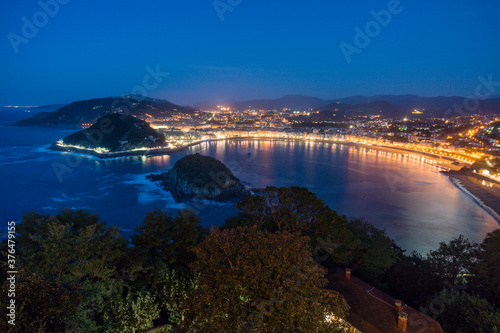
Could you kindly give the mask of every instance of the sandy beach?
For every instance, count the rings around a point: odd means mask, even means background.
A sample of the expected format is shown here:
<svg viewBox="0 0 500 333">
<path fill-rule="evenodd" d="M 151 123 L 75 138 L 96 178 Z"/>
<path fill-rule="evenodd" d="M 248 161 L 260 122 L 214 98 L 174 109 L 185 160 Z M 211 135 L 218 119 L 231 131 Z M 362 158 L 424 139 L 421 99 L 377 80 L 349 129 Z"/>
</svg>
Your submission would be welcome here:
<svg viewBox="0 0 500 333">
<path fill-rule="evenodd" d="M 448 176 L 459 181 L 468 192 L 477 198 L 486 206 L 492 210 L 492 215 L 500 222 L 500 183 L 478 174 L 461 171 L 450 171 L 442 173 Z"/>
</svg>

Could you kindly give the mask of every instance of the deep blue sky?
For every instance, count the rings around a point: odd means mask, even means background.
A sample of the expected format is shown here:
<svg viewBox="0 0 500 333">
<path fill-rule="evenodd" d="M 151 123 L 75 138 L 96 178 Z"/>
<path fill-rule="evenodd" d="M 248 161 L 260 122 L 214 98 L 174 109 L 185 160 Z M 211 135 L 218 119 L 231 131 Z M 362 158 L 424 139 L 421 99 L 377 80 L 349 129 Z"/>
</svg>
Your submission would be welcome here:
<svg viewBox="0 0 500 333">
<path fill-rule="evenodd" d="M 498 0 L 448 1 L 401 0 L 402 12 L 393 15 L 390 23 L 347 63 L 339 46 L 342 41 L 354 45 L 354 27 L 364 28 L 373 18 L 369 12 L 385 9 L 390 1 L 371 1 L 321 0 L 307 1 L 221 0 L 222 4 L 242 2 L 220 20 L 211 0 L 163 0 L 159 1 L 69 0 L 26 44 L 20 43 L 16 54 L 8 37 L 9 31 L 22 37 L 23 16 L 33 23 L 33 16 L 42 9 L 36 1 L 3 0 L 0 4 L 0 54 L 1 58 L 0 105 L 37 105 L 69 102 L 82 99 L 129 94 L 135 86 L 141 85 L 148 66 L 170 73 L 156 88 L 148 92 L 148 96 L 164 98 L 176 103 L 188 104 L 205 100 L 267 98 L 298 93 L 327 98 L 343 97 L 351 95 L 398 94 L 410 93 L 428 96 L 447 95 L 472 95 L 477 83 L 477 76 L 492 74 L 495 81 L 500 81 L 500 4 Z"/>
</svg>

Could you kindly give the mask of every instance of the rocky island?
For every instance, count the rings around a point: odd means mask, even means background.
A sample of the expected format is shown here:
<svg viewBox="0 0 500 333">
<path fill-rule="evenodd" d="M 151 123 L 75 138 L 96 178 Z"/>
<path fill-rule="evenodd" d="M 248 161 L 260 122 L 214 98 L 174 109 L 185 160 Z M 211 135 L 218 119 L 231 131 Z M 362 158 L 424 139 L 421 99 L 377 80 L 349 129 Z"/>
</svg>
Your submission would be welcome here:
<svg viewBox="0 0 500 333">
<path fill-rule="evenodd" d="M 162 173 L 158 175 L 149 175 L 147 178 L 153 181 L 159 181 L 161 186 L 170 192 L 177 203 L 192 199 L 222 201 L 227 201 L 240 200 L 252 195 L 253 193 L 243 185 L 239 179 L 220 161 L 214 158 L 198 154 L 189 155 L 184 157 L 175 163 L 174 167 L 167 172 Z"/>
<path fill-rule="evenodd" d="M 101 117 L 93 125 L 88 128 L 70 135 L 51 146 L 52 149 L 64 151 L 75 151 L 84 153 L 88 153 L 102 157 L 107 154 L 113 154 L 109 157 L 114 157 L 118 154 L 131 154 L 135 151 L 136 155 L 138 151 L 156 148 L 161 148 L 165 143 L 164 136 L 159 133 L 155 130 L 146 122 L 131 115 L 127 115 L 115 113 Z"/>
</svg>

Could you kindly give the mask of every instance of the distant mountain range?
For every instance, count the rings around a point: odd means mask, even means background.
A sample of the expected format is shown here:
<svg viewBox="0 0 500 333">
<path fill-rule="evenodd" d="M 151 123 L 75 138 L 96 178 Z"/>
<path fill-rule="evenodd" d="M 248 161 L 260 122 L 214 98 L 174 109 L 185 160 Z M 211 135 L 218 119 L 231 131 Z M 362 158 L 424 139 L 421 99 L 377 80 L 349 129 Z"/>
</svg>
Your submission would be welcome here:
<svg viewBox="0 0 500 333">
<path fill-rule="evenodd" d="M 244 109 L 280 110 L 284 108 L 301 111 L 309 109 L 315 111 L 340 111 L 341 114 L 344 113 L 364 115 L 373 114 L 380 114 L 386 117 L 394 117 L 406 115 L 410 115 L 413 110 L 417 109 L 423 112 L 423 116 L 441 116 L 445 114 L 448 109 L 452 109 L 455 104 L 461 106 L 467 98 L 458 96 L 446 97 L 442 96 L 434 97 L 427 97 L 412 95 L 392 95 L 356 96 L 327 100 L 315 97 L 302 95 L 289 95 L 275 99 L 260 99 L 244 101 L 228 101 L 223 105 L 241 110 Z M 472 112 L 481 114 L 500 113 L 500 98 L 497 96 L 489 99 L 479 101 L 479 106 L 477 110 Z M 193 106 L 202 109 L 215 109 L 218 104 L 205 102 L 196 104 Z M 448 115 L 459 115 L 456 112 Z"/>
<path fill-rule="evenodd" d="M 316 97 L 301 95 L 287 95 L 283 97 L 275 99 L 259 99 L 243 101 L 235 101 L 231 100 L 219 103 L 205 102 L 198 103 L 193 105 L 195 108 L 204 109 L 213 109 L 217 107 L 217 105 L 222 105 L 241 110 L 250 108 L 253 109 L 260 109 L 267 110 L 288 108 L 293 109 L 306 109 L 319 107 L 328 104 L 328 101 Z"/>
<path fill-rule="evenodd" d="M 171 115 L 175 113 L 191 114 L 195 112 L 194 109 L 177 105 L 164 100 L 148 98 L 132 98 L 129 96 L 116 97 L 100 98 L 73 102 L 67 105 L 63 106 L 52 112 L 40 112 L 30 118 L 17 121 L 14 126 L 38 126 L 71 125 L 92 124 L 99 118 L 108 114 L 119 112 L 129 113 L 143 119 L 149 116 L 157 118 Z"/>
<path fill-rule="evenodd" d="M 318 108 L 319 114 L 313 114 L 315 117 L 311 120 L 339 120 L 339 116 L 356 116 L 375 115 L 379 115 L 384 118 L 410 117 L 411 113 L 410 109 L 405 107 L 400 106 L 381 100 L 376 100 L 374 101 L 357 104 L 349 104 L 342 102 L 334 102 Z"/>
<path fill-rule="evenodd" d="M 369 97 L 363 96 L 354 96 L 330 100 L 324 100 L 316 97 L 301 95 L 289 95 L 276 99 L 260 99 L 244 101 L 230 101 L 223 104 L 238 110 L 252 109 L 263 110 L 277 110 L 288 109 L 296 111 L 314 111 L 314 120 L 339 120 L 345 116 L 360 115 L 358 116 L 379 115 L 384 118 L 421 117 L 432 117 L 457 116 L 461 114 L 452 110 L 454 105 L 463 106 L 466 98 L 457 96 L 447 97 L 425 97 L 413 95 L 378 95 Z M 118 112 L 125 112 L 143 119 L 150 117 L 158 118 L 171 116 L 173 114 L 192 114 L 198 109 L 211 110 L 216 109 L 217 104 L 211 103 L 203 103 L 195 104 L 194 108 L 177 105 L 165 100 L 150 98 L 134 98 L 130 96 L 121 96 L 78 101 L 62 106 L 55 111 L 38 113 L 30 118 L 17 121 L 14 125 L 19 126 L 36 126 L 71 125 L 92 124 L 99 118 L 105 115 Z M 500 114 L 500 96 L 479 101 L 477 109 L 472 112 L 462 107 L 464 114 L 476 113 L 481 114 Z"/>
</svg>

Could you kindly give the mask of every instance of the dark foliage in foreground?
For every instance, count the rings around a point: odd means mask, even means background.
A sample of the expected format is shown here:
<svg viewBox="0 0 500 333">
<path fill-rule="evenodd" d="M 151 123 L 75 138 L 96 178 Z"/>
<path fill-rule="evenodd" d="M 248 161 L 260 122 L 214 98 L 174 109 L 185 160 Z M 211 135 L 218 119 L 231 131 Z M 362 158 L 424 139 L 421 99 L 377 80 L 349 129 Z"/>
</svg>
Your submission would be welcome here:
<svg viewBox="0 0 500 333">
<path fill-rule="evenodd" d="M 339 322 L 327 320 L 327 315 L 344 318 L 348 305 L 338 293 L 324 288 L 328 282 L 325 278 L 326 270 L 313 261 L 308 237 L 285 231 L 273 233 L 260 230 L 256 226 L 222 230 L 216 229 L 212 230 L 206 240 L 195 249 L 198 258 L 192 264 L 193 271 L 199 275 L 198 286 L 189 297 L 186 314 L 189 319 L 189 323 L 196 331 L 207 332 L 228 332 L 261 330 L 265 332 L 338 332 Z"/>
<path fill-rule="evenodd" d="M 354 274 L 437 319 L 448 332 L 493 332 L 500 327 L 500 229 L 490 232 L 481 244 L 474 244 L 461 236 L 441 245 L 425 256 L 414 253 L 407 255 L 381 230 L 362 220 L 348 220 L 332 210 L 305 188 L 293 187 L 283 188 L 267 187 L 261 196 L 248 198 L 236 204 L 240 213 L 228 219 L 221 230 L 213 230 L 207 237 L 207 231 L 201 227 L 199 218 L 190 211 L 182 211 L 174 217 L 159 210 L 147 213 L 145 219 L 129 240 L 122 237 L 118 229 L 106 226 L 96 215 L 84 210 L 63 210 L 52 216 L 31 212 L 24 214 L 22 223 L 16 226 L 16 263 L 19 267 L 16 288 L 16 327 L 0 320 L 0 332 L 145 332 L 154 327 L 160 327 L 165 331 L 188 331 L 193 328 L 231 332 L 236 327 L 298 331 L 336 329 L 336 325 L 318 319 L 321 313 L 333 313 L 342 318 L 346 308 L 342 297 L 324 289 L 326 267 L 351 267 Z M 0 300 L 0 306 L 6 309 L 8 287 L 6 269 L 8 244 L 4 241 L 1 245 L 3 287 Z"/>
</svg>

